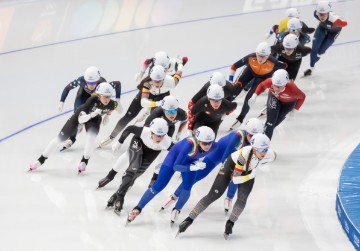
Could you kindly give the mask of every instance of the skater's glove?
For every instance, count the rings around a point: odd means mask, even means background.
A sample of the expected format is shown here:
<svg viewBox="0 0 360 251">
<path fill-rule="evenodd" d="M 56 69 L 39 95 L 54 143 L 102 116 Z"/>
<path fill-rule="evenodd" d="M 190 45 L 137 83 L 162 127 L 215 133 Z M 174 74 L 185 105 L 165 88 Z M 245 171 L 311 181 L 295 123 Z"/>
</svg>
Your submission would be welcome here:
<svg viewBox="0 0 360 251">
<path fill-rule="evenodd" d="M 251 173 L 247 175 L 241 176 L 236 176 L 234 171 L 234 175 L 232 180 L 234 184 L 241 184 L 251 179 L 255 178 L 256 174 L 256 169 L 253 169 Z"/>
<path fill-rule="evenodd" d="M 163 102 L 161 99 L 160 101 L 156 101 L 155 104 L 157 107 L 162 105 L 162 101 Z"/>
<path fill-rule="evenodd" d="M 206 163 L 198 161 L 198 162 L 195 163 L 190 165 L 190 171 L 195 171 L 202 170 L 206 168 Z"/>
<path fill-rule="evenodd" d="M 250 99 L 249 98 L 248 103 L 249 107 L 251 107 L 255 104 L 256 100 L 256 99 L 258 95 L 254 93 Z"/>
<path fill-rule="evenodd" d="M 63 110 L 64 102 L 60 102 L 57 108 L 58 110 L 58 112 L 62 112 Z"/>
<path fill-rule="evenodd" d="M 123 109 L 123 108 L 120 102 L 120 98 L 118 98 L 117 100 L 116 98 L 117 105 L 116 110 L 118 113 L 122 113 Z"/>
<path fill-rule="evenodd" d="M 192 137 L 193 135 L 193 131 L 190 129 L 187 130 L 187 135 L 188 137 Z"/>
<path fill-rule="evenodd" d="M 298 111 L 299 110 L 293 109 L 289 112 L 289 117 L 290 119 L 294 118 L 296 114 Z"/>
<path fill-rule="evenodd" d="M 110 119 L 109 117 L 110 116 L 105 114 L 102 120 L 102 123 L 104 126 L 108 124 Z"/>
<path fill-rule="evenodd" d="M 142 78 L 145 72 L 143 71 L 141 71 L 135 74 L 135 79 L 136 81 L 140 81 Z"/>
<path fill-rule="evenodd" d="M 271 29 L 269 32 L 265 34 L 265 39 L 269 39 L 272 35 L 274 33 Z"/>
<path fill-rule="evenodd" d="M 113 143 L 112 146 L 112 151 L 115 153 L 116 152 L 121 148 L 122 144 L 117 141 Z"/>
<path fill-rule="evenodd" d="M 94 117 L 99 115 L 103 112 L 102 111 L 101 109 L 96 109 L 96 110 L 90 113 L 91 118 L 95 118 Z"/>
</svg>

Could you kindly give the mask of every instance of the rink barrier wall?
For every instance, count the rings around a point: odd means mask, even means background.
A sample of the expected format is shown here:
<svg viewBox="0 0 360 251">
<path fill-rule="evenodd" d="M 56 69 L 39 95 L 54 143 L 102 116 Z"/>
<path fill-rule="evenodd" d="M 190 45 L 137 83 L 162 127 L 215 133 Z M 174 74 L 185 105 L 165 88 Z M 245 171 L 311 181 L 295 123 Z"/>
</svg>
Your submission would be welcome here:
<svg viewBox="0 0 360 251">
<path fill-rule="evenodd" d="M 360 183 L 360 143 L 350 155 L 346 161 L 342 169 L 339 180 L 336 198 L 336 212 L 339 220 L 345 232 L 353 246 L 354 246 L 355 250 L 360 251 Z"/>
</svg>

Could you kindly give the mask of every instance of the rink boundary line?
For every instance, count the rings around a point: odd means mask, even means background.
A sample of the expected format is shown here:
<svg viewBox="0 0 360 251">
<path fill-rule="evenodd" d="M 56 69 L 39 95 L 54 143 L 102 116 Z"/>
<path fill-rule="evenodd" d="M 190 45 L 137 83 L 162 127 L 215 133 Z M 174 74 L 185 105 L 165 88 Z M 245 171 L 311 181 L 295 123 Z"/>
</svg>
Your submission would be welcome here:
<svg viewBox="0 0 360 251">
<path fill-rule="evenodd" d="M 109 36 L 126 33 L 134 32 L 144 30 L 159 28 L 178 25 L 193 23 L 212 20 L 227 18 L 235 17 L 239 16 L 255 14 L 268 12 L 281 10 L 285 10 L 289 8 L 289 5 L 287 7 L 268 9 L 243 13 L 232 14 L 228 15 L 211 17 L 207 18 L 189 20 L 185 21 L 170 23 L 166 24 L 149 26 L 140 28 L 136 28 L 123 31 L 112 32 L 103 34 L 90 36 L 57 42 L 30 47 L 14 50 L 2 52 L 1 51 L 0 56 L 29 50 L 42 48 L 57 45 L 80 41 L 89 39 L 102 37 Z M 302 5 L 294 6 L 298 8 L 301 7 L 311 6 L 316 4 L 306 4 Z M 351 2 L 355 0 L 340 0 L 335 3 Z"/>
<path fill-rule="evenodd" d="M 28 126 L 0 139 L 0 143 L 14 136 L 30 129 L 35 126 L 39 125 L 56 118 L 74 111 L 72 109 L 53 116 L 35 123 Z M 181 78 L 186 78 L 206 73 L 227 68 L 228 68 L 232 65 L 226 65 L 228 66 L 224 66 L 210 69 L 190 74 L 183 77 Z M 360 40 L 355 40 L 351 41 L 334 44 L 331 46 L 338 46 L 360 42 Z M 121 93 L 121 96 L 124 95 L 137 91 L 139 89 L 133 89 Z"/>
</svg>

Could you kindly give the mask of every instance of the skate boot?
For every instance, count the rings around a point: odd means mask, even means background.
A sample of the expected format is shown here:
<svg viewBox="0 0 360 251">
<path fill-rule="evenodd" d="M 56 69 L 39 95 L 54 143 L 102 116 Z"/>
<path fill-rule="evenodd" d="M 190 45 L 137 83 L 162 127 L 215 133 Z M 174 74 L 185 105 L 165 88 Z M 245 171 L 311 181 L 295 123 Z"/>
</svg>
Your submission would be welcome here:
<svg viewBox="0 0 360 251">
<path fill-rule="evenodd" d="M 29 171 L 33 171 L 37 169 L 37 168 L 41 166 L 40 160 L 39 162 L 38 160 L 30 164 L 30 166 Z"/>
<path fill-rule="evenodd" d="M 180 210 L 179 210 L 175 208 L 174 207 L 171 213 L 170 227 L 171 225 L 172 227 L 178 218 L 179 213 L 180 215 Z"/>
<path fill-rule="evenodd" d="M 224 235 L 224 237 L 227 241 L 229 235 L 232 234 L 232 229 L 234 225 L 234 222 L 233 222 L 229 220 L 226 222 L 226 223 Z"/>
<path fill-rule="evenodd" d="M 112 181 L 117 173 L 117 171 L 116 171 L 112 169 L 111 169 L 109 173 L 108 172 L 107 176 L 102 179 L 98 182 L 98 187 L 97 189 L 101 188 L 108 184 L 108 183 Z"/>
<path fill-rule="evenodd" d="M 106 209 L 110 209 L 110 208 L 114 207 L 116 199 L 117 199 L 117 193 L 114 193 L 107 202 L 107 204 Z"/>
<path fill-rule="evenodd" d="M 189 217 L 187 217 L 184 221 L 180 223 L 178 232 L 177 233 L 176 237 L 181 233 L 185 232 L 188 227 L 193 223 L 193 219 L 192 219 Z"/>
<path fill-rule="evenodd" d="M 118 193 L 115 201 L 115 207 L 114 212 L 118 215 L 120 215 L 122 208 L 123 210 L 124 197 L 119 195 Z"/>
<path fill-rule="evenodd" d="M 148 186 L 148 188 L 152 187 L 156 181 L 158 177 L 158 174 L 156 173 L 154 173 Z"/>
<path fill-rule="evenodd" d="M 160 210 L 161 211 L 165 210 L 167 208 L 173 204 L 177 201 L 178 197 L 174 196 L 176 195 L 171 195 L 169 199 L 164 203 Z"/>
<path fill-rule="evenodd" d="M 86 170 L 86 166 L 87 166 L 85 162 L 80 162 L 78 166 L 77 165 L 79 175 L 80 173 L 85 171 Z"/>
<path fill-rule="evenodd" d="M 227 197 L 224 199 L 224 207 L 225 215 L 227 215 L 231 207 L 232 201 L 233 200 Z"/>
<path fill-rule="evenodd" d="M 106 138 L 102 140 L 101 140 L 98 146 L 98 148 L 102 148 L 109 144 L 113 141 L 114 137 L 110 136 Z"/>
<path fill-rule="evenodd" d="M 141 208 L 140 208 L 136 206 L 132 211 L 128 214 L 127 221 L 126 225 L 135 220 L 135 219 L 141 212 Z"/>
<path fill-rule="evenodd" d="M 63 147 L 60 151 L 63 151 L 70 148 L 73 144 L 73 141 L 70 139 L 68 139 L 64 142 Z"/>
</svg>

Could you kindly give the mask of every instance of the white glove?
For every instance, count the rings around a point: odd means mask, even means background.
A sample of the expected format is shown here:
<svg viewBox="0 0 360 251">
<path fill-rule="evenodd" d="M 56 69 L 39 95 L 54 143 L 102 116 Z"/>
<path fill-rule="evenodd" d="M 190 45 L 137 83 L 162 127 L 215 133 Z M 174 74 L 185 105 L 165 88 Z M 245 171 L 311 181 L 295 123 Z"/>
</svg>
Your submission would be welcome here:
<svg viewBox="0 0 360 251">
<path fill-rule="evenodd" d="M 135 74 L 135 79 L 136 81 L 140 81 L 142 78 L 144 74 L 144 71 L 141 71 Z"/>
<path fill-rule="evenodd" d="M 102 119 L 102 123 L 104 126 L 108 124 L 110 119 L 109 116 L 110 115 L 105 114 Z"/>
<path fill-rule="evenodd" d="M 199 161 L 195 163 L 190 165 L 190 171 L 195 171 L 202 170 L 206 168 L 206 163 Z"/>
<path fill-rule="evenodd" d="M 64 102 L 60 102 L 57 108 L 58 110 L 58 112 L 62 112 L 64 104 Z"/>
<path fill-rule="evenodd" d="M 181 71 L 182 73 L 183 69 L 183 62 L 182 57 L 181 59 L 179 55 L 176 59 L 177 65 L 177 71 Z"/>
<path fill-rule="evenodd" d="M 298 111 L 299 110 L 296 110 L 295 108 L 291 110 L 288 114 L 290 119 L 294 118 L 296 114 Z"/>
<path fill-rule="evenodd" d="M 248 100 L 248 104 L 251 108 L 255 103 L 256 101 L 256 99 L 258 95 L 254 93 L 250 99 Z"/>
<path fill-rule="evenodd" d="M 123 108 L 120 102 L 120 98 L 118 98 L 117 100 L 116 98 L 117 104 L 116 110 L 118 113 L 122 113 L 123 109 Z"/>
<path fill-rule="evenodd" d="M 112 146 L 112 151 L 115 153 L 116 152 L 121 148 L 122 144 L 117 141 L 113 143 Z"/>
<path fill-rule="evenodd" d="M 98 109 L 100 108 L 97 109 L 94 111 L 90 113 L 91 118 L 95 118 L 94 117 L 101 114 L 102 113 L 102 109 Z"/>
<path fill-rule="evenodd" d="M 236 184 L 241 184 L 251 179 L 255 178 L 256 174 L 256 169 L 252 169 L 252 171 L 249 175 L 241 176 L 234 176 L 232 179 L 233 183 Z"/>
<path fill-rule="evenodd" d="M 268 39 L 272 36 L 273 32 L 274 31 L 270 31 L 265 34 L 265 39 Z"/>
</svg>

